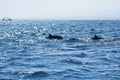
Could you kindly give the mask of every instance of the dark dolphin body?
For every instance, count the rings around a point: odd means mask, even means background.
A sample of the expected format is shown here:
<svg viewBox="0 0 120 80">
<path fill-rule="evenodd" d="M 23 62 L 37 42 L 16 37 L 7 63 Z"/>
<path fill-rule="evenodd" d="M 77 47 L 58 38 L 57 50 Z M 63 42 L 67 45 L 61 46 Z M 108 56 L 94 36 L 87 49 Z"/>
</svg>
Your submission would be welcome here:
<svg viewBox="0 0 120 80">
<path fill-rule="evenodd" d="M 63 37 L 54 35 L 49 34 L 49 36 L 45 38 L 48 39 L 59 39 L 57 40 L 63 39 Z"/>
<path fill-rule="evenodd" d="M 96 40 L 100 40 L 105 38 L 103 38 L 99 37 L 95 35 L 93 38 L 90 39 Z"/>
<path fill-rule="evenodd" d="M 75 40 L 80 40 L 76 38 L 71 38 L 68 40 L 72 40 L 70 41 Z"/>
<path fill-rule="evenodd" d="M 64 39 L 64 38 L 60 36 L 54 35 L 49 34 L 49 36 L 45 38 L 48 39 L 58 39 L 56 40 Z M 92 38 L 90 39 L 95 40 L 100 40 L 105 38 L 99 37 L 96 35 Z M 79 39 L 73 38 L 68 39 L 71 40 L 77 40 Z"/>
</svg>

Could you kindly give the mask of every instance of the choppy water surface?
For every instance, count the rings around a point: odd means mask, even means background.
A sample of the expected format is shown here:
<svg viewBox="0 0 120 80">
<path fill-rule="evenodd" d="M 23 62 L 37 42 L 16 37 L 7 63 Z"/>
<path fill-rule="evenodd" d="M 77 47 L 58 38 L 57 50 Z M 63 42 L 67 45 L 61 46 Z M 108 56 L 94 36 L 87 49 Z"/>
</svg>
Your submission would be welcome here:
<svg viewBox="0 0 120 80">
<path fill-rule="evenodd" d="M 10 22 L 8 21 L 0 21 L 0 80 L 120 80 L 120 22 L 119 20 L 111 21 L 82 21 L 76 20 L 64 21 L 60 20 L 56 21 L 45 21 L 25 20 L 15 20 Z M 53 34 L 54 35 L 59 35 L 65 38 L 66 39 L 60 40 L 49 40 L 44 38 L 47 37 L 49 33 Z M 98 41 L 91 40 L 90 38 L 94 36 L 96 34 L 105 38 L 104 40 Z M 69 40 L 69 38 L 76 38 L 79 40 Z"/>
</svg>

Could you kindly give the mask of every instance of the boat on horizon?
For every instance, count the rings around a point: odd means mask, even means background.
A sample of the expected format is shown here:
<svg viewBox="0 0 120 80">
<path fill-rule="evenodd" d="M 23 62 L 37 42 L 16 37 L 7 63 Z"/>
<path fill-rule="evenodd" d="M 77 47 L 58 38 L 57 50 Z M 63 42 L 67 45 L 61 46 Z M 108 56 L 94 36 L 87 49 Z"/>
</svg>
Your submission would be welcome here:
<svg viewBox="0 0 120 80">
<path fill-rule="evenodd" d="M 11 21 L 13 20 L 9 17 L 5 17 L 1 20 L 4 21 Z"/>
</svg>

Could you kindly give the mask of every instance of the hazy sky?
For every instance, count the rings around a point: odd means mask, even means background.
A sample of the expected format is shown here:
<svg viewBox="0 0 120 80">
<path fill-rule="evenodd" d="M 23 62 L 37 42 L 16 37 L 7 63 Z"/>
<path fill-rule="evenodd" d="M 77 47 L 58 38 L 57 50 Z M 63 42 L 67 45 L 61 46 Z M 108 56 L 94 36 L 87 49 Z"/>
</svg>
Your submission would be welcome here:
<svg viewBox="0 0 120 80">
<path fill-rule="evenodd" d="M 21 18 L 25 18 L 42 19 L 120 19 L 120 0 L 0 0 L 0 17 L 4 17 Z"/>
</svg>

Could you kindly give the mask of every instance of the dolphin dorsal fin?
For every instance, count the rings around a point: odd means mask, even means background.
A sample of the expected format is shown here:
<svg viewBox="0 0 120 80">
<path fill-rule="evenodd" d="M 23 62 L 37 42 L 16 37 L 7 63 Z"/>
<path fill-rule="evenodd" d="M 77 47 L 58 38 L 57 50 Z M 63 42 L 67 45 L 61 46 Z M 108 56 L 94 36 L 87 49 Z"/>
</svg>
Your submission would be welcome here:
<svg viewBox="0 0 120 80">
<path fill-rule="evenodd" d="M 50 37 L 53 35 L 49 34 Z"/>
<path fill-rule="evenodd" d="M 97 38 L 96 34 L 94 37 Z"/>
</svg>

